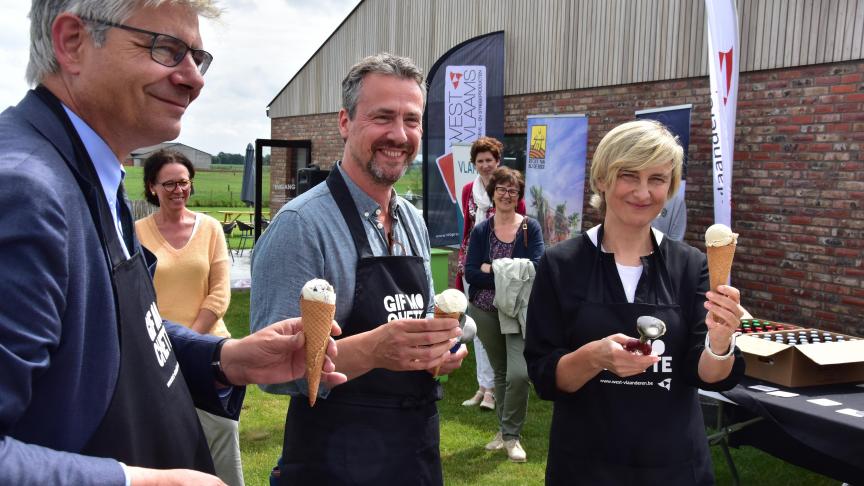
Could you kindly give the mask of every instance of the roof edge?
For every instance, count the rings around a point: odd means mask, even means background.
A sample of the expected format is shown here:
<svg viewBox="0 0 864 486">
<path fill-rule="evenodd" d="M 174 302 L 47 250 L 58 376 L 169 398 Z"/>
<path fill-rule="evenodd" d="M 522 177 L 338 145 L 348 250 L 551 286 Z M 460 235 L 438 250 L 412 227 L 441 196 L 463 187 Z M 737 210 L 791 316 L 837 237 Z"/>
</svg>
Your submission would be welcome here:
<svg viewBox="0 0 864 486">
<path fill-rule="evenodd" d="M 268 119 L 269 117 L 269 109 L 276 100 L 294 80 L 317 55 L 330 40 L 353 15 L 357 10 L 366 0 L 360 0 L 354 8 L 331 33 L 328 37 L 300 68 L 295 73 L 289 81 L 284 85 L 273 99 L 266 105 Z"/>
</svg>

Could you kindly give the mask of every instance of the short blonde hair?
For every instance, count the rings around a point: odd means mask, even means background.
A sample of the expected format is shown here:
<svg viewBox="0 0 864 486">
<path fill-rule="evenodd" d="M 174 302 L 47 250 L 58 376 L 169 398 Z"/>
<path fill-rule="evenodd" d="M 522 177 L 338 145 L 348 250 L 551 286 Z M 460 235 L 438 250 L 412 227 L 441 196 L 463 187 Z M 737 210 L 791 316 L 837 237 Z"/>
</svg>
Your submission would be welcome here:
<svg viewBox="0 0 864 486">
<path fill-rule="evenodd" d="M 598 145 L 593 157 L 590 172 L 590 186 L 594 194 L 591 196 L 590 205 L 603 211 L 606 207 L 602 193 L 598 187 L 598 183 L 604 182 L 607 189 L 613 185 L 620 171 L 639 171 L 672 162 L 672 178 L 667 197 L 671 198 L 678 190 L 681 179 L 684 153 L 678 139 L 662 123 L 652 120 L 636 120 L 619 125 L 606 134 Z"/>
</svg>

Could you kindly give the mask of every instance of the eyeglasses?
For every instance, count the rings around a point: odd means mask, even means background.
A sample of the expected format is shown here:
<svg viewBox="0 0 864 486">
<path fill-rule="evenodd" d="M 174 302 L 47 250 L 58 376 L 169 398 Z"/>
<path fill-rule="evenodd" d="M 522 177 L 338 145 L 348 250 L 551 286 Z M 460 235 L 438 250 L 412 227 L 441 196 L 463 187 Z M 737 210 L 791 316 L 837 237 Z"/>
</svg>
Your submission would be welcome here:
<svg viewBox="0 0 864 486">
<path fill-rule="evenodd" d="M 166 67 L 175 67 L 184 59 L 187 53 L 191 53 L 192 58 L 202 77 L 206 72 L 214 57 L 209 52 L 191 47 L 183 41 L 170 35 L 154 32 L 125 25 L 97 19 L 83 18 L 83 20 L 94 23 L 152 36 L 152 41 L 150 47 L 150 53 L 152 60 Z"/>
<path fill-rule="evenodd" d="M 503 195 L 507 194 L 511 197 L 519 197 L 519 191 L 518 189 L 503 187 L 505 186 L 495 186 L 495 192 L 499 195 Z"/>
<path fill-rule="evenodd" d="M 167 181 L 159 184 L 167 191 L 172 192 L 178 187 L 182 190 L 188 189 L 192 184 L 192 180 L 186 179 L 180 179 L 182 180 L 171 181 Z"/>
</svg>

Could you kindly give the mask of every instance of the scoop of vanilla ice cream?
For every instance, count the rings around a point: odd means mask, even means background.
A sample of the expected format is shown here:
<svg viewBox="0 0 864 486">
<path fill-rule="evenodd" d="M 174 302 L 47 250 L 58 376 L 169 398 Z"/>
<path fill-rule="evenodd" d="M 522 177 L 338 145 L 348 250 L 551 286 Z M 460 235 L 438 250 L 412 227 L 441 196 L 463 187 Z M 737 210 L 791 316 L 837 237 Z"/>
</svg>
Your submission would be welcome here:
<svg viewBox="0 0 864 486">
<path fill-rule="evenodd" d="M 461 291 L 454 289 L 447 289 L 435 296 L 435 305 L 441 312 L 448 313 L 464 313 L 467 308 L 467 300 L 465 296 Z"/>
<path fill-rule="evenodd" d="M 738 233 L 733 233 L 731 229 L 725 225 L 721 224 L 715 224 L 706 229 L 705 237 L 706 247 L 716 247 L 725 246 L 730 244 L 737 243 Z"/>
<path fill-rule="evenodd" d="M 301 295 L 304 300 L 316 301 L 334 305 L 336 300 L 335 292 L 331 284 L 325 280 L 321 279 L 312 279 L 305 284 L 302 289 Z"/>
</svg>

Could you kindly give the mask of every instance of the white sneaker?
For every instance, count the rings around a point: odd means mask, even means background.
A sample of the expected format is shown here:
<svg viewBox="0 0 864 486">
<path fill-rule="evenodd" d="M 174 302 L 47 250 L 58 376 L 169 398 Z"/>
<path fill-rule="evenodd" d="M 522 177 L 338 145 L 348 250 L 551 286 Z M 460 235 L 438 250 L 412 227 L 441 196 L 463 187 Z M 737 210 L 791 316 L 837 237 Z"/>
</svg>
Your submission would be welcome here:
<svg viewBox="0 0 864 486">
<path fill-rule="evenodd" d="M 493 392 L 487 391 L 483 394 L 483 398 L 480 404 L 480 409 L 495 410 L 495 400 Z"/>
<path fill-rule="evenodd" d="M 476 406 L 480 404 L 484 397 L 484 393 L 482 390 L 478 390 L 473 397 L 467 400 L 463 401 L 461 405 L 467 407 Z"/>
<path fill-rule="evenodd" d="M 492 441 L 485 445 L 485 449 L 489 451 L 499 450 L 504 447 L 504 441 L 500 430 L 495 436 Z"/>
<path fill-rule="evenodd" d="M 522 447 L 520 442 L 518 439 L 506 440 L 503 445 L 507 452 L 510 461 L 519 463 L 526 462 L 527 458 L 527 454 Z"/>
</svg>

